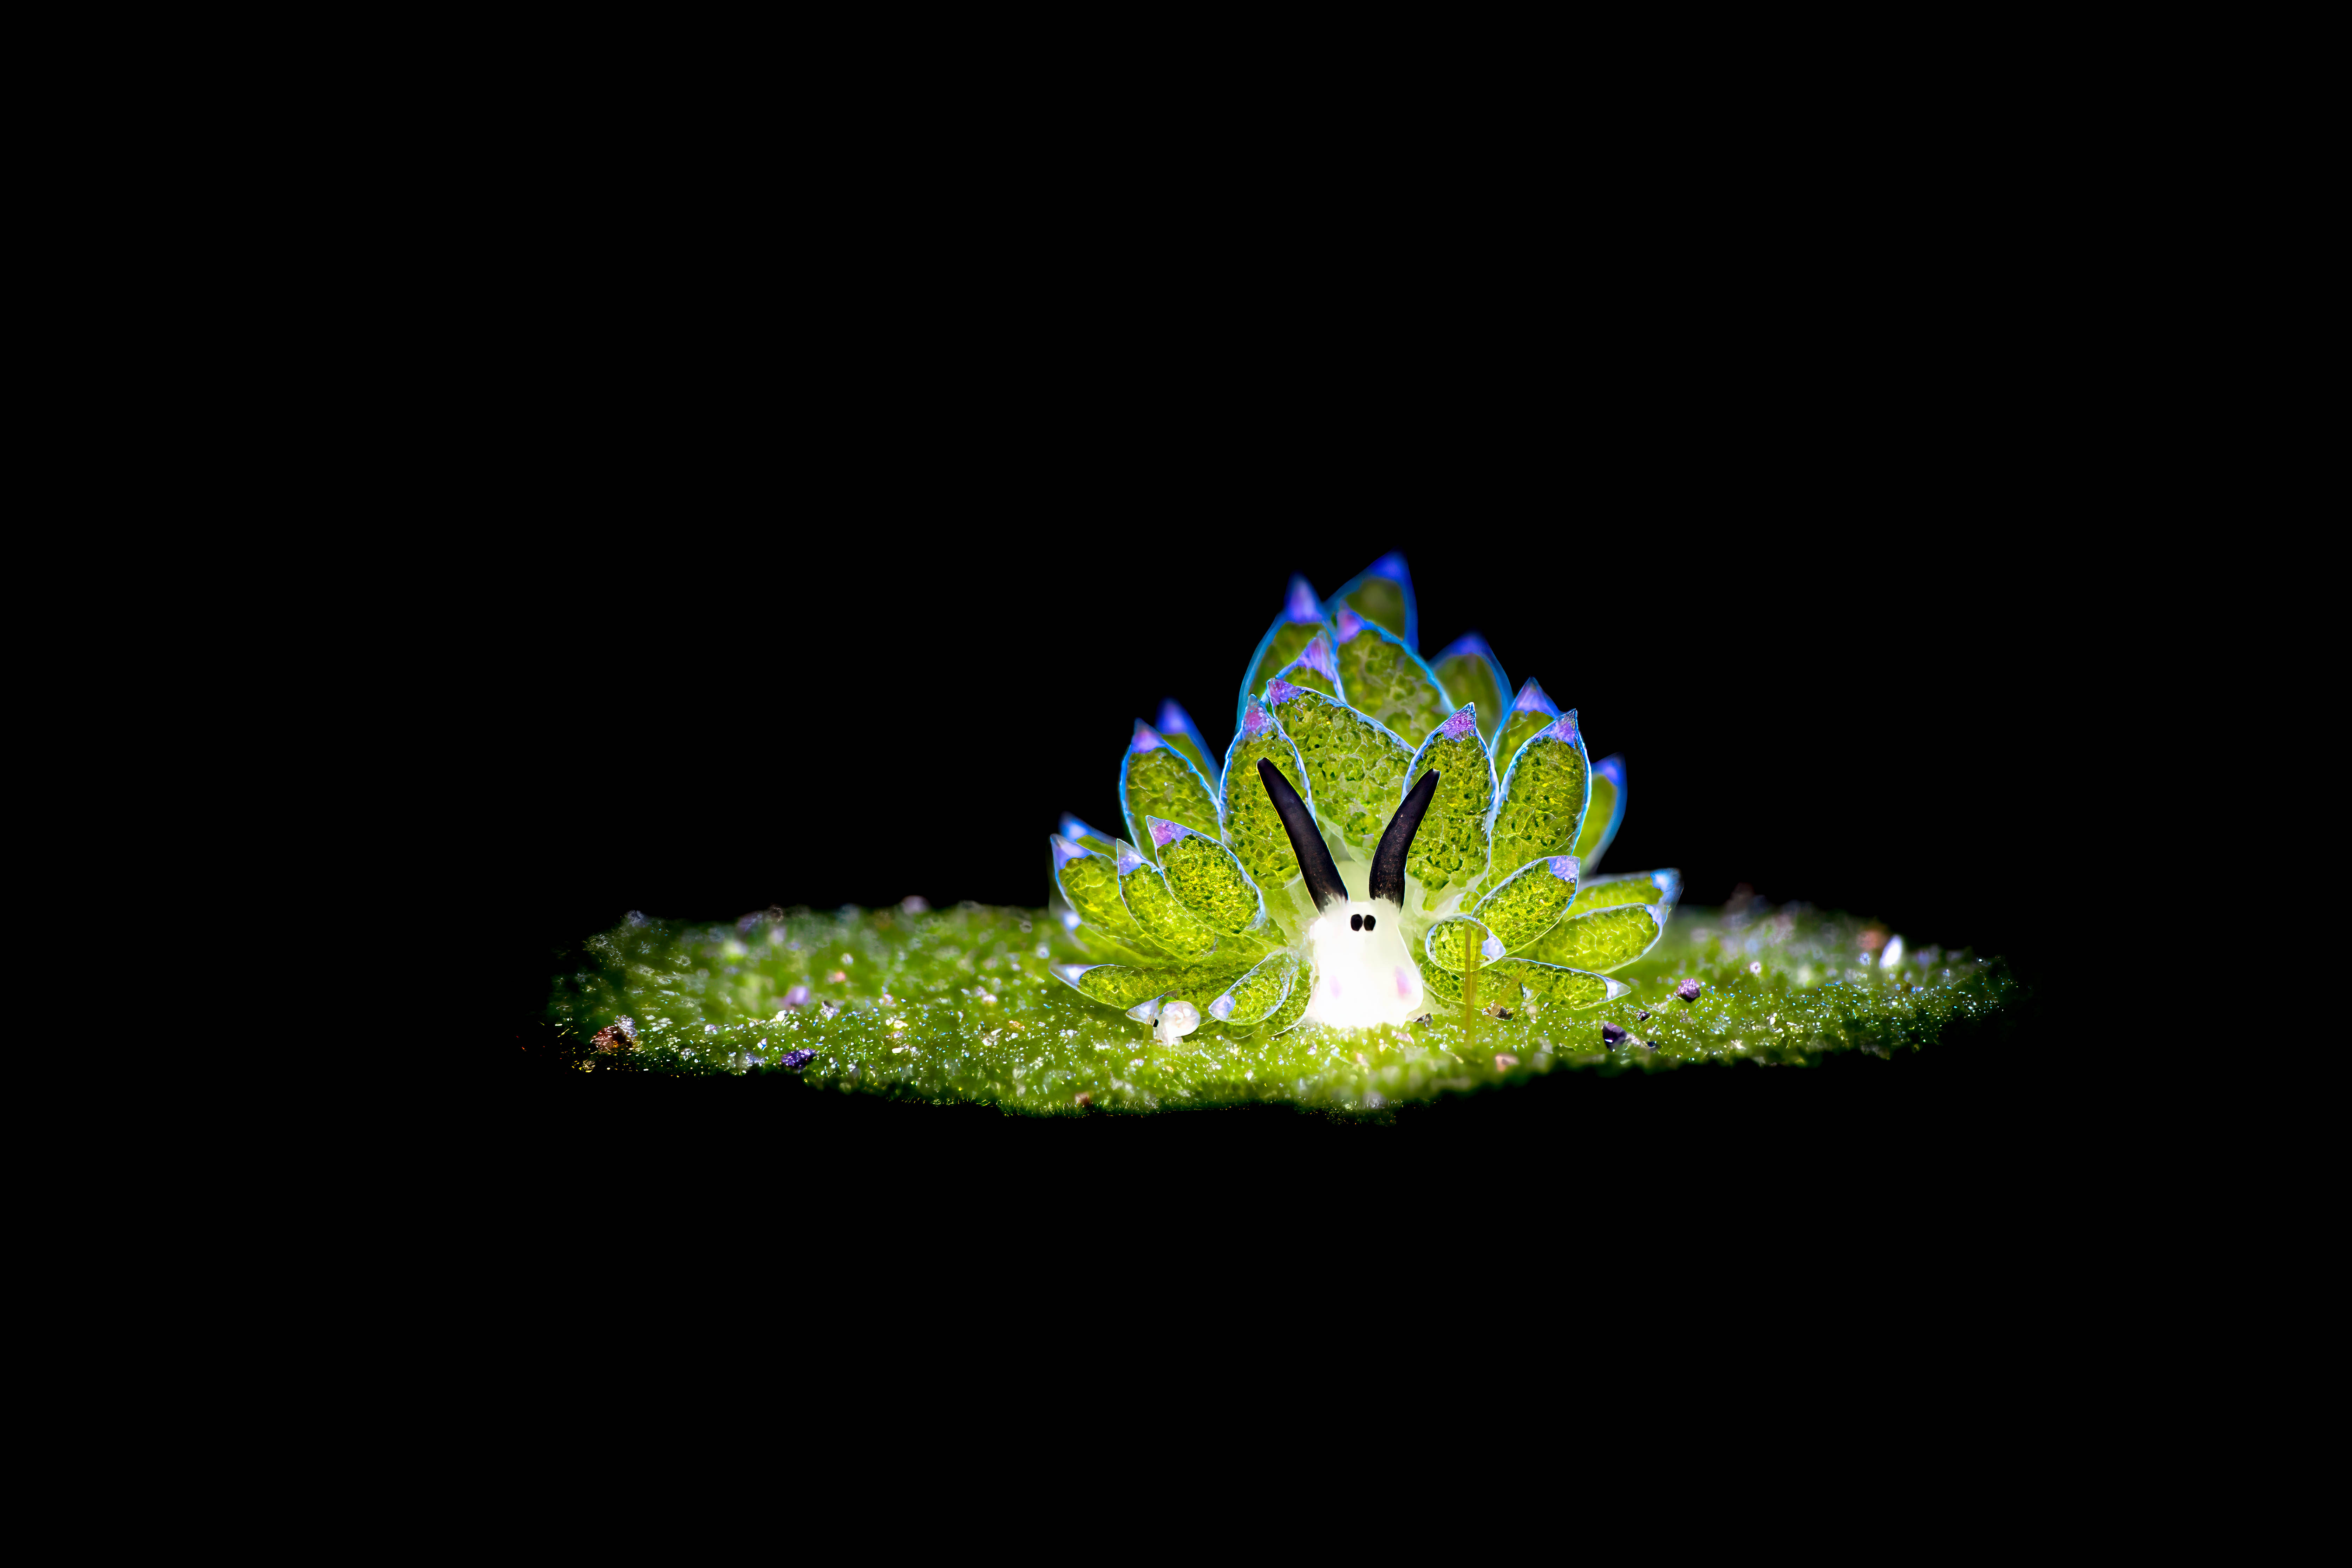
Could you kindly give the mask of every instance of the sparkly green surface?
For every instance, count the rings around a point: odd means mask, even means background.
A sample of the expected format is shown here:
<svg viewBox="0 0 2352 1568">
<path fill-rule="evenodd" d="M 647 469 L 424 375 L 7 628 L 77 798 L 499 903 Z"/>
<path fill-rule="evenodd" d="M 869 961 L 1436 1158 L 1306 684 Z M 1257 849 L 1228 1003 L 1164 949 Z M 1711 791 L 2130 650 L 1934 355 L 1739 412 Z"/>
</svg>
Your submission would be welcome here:
<svg viewBox="0 0 2352 1568">
<path fill-rule="evenodd" d="M 550 1011 L 556 1024 L 583 1043 L 623 1014 L 634 1019 L 635 1047 L 587 1058 L 590 1069 L 695 1074 L 740 1072 L 802 1048 L 815 1053 L 802 1076 L 845 1092 L 880 1091 L 937 1100 L 978 1100 L 1024 1111 L 1074 1112 L 1081 1092 L 1097 1108 L 1143 1110 L 1256 1100 L 1293 1101 L 1350 1113 L 1572 1067 L 1654 1069 L 1710 1061 L 1804 1063 L 1829 1052 L 1929 1045 L 1948 1020 L 1997 1011 L 2015 994 L 2004 967 L 1926 946 L 1891 974 L 1864 961 L 1860 923 L 1792 908 L 1736 924 L 1677 910 L 1657 948 L 1614 975 L 1632 994 L 1586 1009 L 1532 995 L 1541 973 L 1513 959 L 1480 974 L 1480 987 L 1517 988 L 1524 1004 L 1509 1020 L 1481 1016 L 1465 1031 L 1457 1009 L 1396 1031 L 1276 1030 L 1304 1010 L 1306 986 L 1297 984 L 1273 1020 L 1248 1031 L 1210 1024 L 1177 1046 L 1156 1046 L 1148 1028 L 1066 986 L 1046 965 L 1092 961 L 1039 910 L 968 906 L 911 916 L 896 910 L 718 924 L 635 921 L 586 942 L 578 967 L 557 981 Z M 772 1016 L 793 985 L 809 985 L 812 1004 Z M 1675 983 L 1686 975 L 1703 983 L 1695 1003 L 1669 999 Z M 1602 1023 L 1628 1030 L 1626 1044 L 1605 1047 Z"/>
</svg>

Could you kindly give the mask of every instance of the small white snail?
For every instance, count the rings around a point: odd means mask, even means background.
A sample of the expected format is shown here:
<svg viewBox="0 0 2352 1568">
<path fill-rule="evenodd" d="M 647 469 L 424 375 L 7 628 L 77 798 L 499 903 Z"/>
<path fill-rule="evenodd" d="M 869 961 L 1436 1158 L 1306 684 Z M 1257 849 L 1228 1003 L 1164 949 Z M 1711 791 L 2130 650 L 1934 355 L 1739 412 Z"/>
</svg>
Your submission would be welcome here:
<svg viewBox="0 0 2352 1568">
<path fill-rule="evenodd" d="M 1169 1001 L 1160 1008 L 1154 1030 L 1154 1038 L 1159 1044 L 1171 1045 L 1199 1029 L 1201 1023 L 1201 1013 L 1195 1005 L 1188 1001 L 1177 999 Z"/>
</svg>

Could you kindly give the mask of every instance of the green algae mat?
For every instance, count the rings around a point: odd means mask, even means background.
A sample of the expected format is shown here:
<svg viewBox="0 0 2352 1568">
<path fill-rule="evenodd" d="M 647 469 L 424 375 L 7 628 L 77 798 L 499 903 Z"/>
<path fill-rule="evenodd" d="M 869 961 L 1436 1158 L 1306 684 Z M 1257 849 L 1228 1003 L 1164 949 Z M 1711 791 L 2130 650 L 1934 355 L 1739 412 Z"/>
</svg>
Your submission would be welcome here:
<svg viewBox="0 0 2352 1568">
<path fill-rule="evenodd" d="M 556 984 L 551 1013 L 569 1031 L 614 1047 L 586 1058 L 589 1068 L 700 1075 L 784 1070 L 837 1089 L 1065 1114 L 1280 1100 L 1352 1113 L 1560 1070 L 1654 1071 L 1707 1062 L 1810 1063 L 1838 1050 L 1889 1051 L 1928 1045 L 1948 1023 L 2000 1008 L 2015 988 L 2004 965 L 1963 952 L 1872 951 L 1879 928 L 1794 906 L 1727 920 L 1681 910 L 1644 957 L 1613 973 L 1626 993 L 1596 1006 L 1552 1009 L 1524 991 L 1504 1018 L 1480 1007 L 1466 1028 L 1456 1006 L 1399 1028 L 1336 1030 L 1302 1023 L 1276 1035 L 1213 1025 L 1164 1045 L 1150 1026 L 1089 1000 L 1054 972 L 1093 958 L 1042 910 L 968 905 L 946 910 L 781 911 L 725 924 L 632 919 L 583 945 L 583 963 Z"/>
</svg>

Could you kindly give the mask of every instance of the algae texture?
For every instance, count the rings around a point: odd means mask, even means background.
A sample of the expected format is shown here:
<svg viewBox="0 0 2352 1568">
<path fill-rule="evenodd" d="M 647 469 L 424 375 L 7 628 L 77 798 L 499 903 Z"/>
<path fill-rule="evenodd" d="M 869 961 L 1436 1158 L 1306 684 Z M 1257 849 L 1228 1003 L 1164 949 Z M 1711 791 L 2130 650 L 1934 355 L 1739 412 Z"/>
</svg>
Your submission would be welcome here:
<svg viewBox="0 0 2352 1568">
<path fill-rule="evenodd" d="M 619 1048 L 583 1053 L 584 1068 L 684 1074 L 792 1071 L 841 1092 L 993 1103 L 1011 1111 L 1057 1114 L 1281 1100 L 1351 1115 L 1568 1068 L 1656 1071 L 1707 1063 L 1808 1064 L 1834 1052 L 1924 1047 L 1949 1023 L 2000 1009 L 2016 988 L 2000 963 L 1926 946 L 1888 968 L 1865 945 L 1875 933 L 1863 922 L 1796 906 L 1727 920 L 1684 908 L 1644 957 L 1612 973 L 1630 991 L 1600 1005 L 1569 1006 L 1518 985 L 1508 961 L 1479 977 L 1478 1010 L 1465 1025 L 1458 1001 L 1404 1029 L 1344 1031 L 1297 1025 L 1303 987 L 1259 1026 L 1231 1027 L 1204 1016 L 1199 1032 L 1171 1045 L 1156 1044 L 1150 1027 L 1091 1001 L 1051 973 L 1048 966 L 1096 961 L 1042 911 L 968 904 L 946 910 L 776 910 L 723 924 L 632 918 L 583 944 L 578 964 L 554 983 L 551 1017 L 583 1046 L 604 1031 Z M 1697 981 L 1696 1000 L 1675 996 L 1684 981 Z M 1511 1016 L 1487 1016 L 1499 995 Z M 1257 959 L 1234 964 L 1230 984 Z"/>
</svg>

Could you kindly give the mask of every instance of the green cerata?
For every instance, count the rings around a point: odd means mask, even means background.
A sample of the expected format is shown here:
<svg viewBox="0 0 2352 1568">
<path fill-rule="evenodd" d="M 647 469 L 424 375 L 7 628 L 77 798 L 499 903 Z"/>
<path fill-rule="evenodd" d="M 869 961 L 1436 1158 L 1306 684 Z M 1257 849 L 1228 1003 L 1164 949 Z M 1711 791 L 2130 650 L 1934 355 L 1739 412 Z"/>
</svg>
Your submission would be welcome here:
<svg viewBox="0 0 2352 1568">
<path fill-rule="evenodd" d="M 1493 652 L 1475 632 L 1425 659 L 1407 563 L 1391 553 L 1324 599 L 1301 577 L 1248 661 L 1223 760 L 1174 701 L 1135 727 L 1118 775 L 1124 832 L 1106 832 L 1066 814 L 1050 839 L 1050 898 L 1043 908 L 771 910 L 723 925 L 631 917 L 583 945 L 581 963 L 555 983 L 551 1017 L 583 1046 L 581 1067 L 692 1073 L 782 1071 L 836 1088 L 1053 1113 L 1283 1100 L 1359 1113 L 1569 1067 L 1657 1068 L 1703 1061 L 1810 1062 L 1834 1051 L 1924 1045 L 1951 1022 L 2000 1008 L 2013 988 L 2003 966 L 1966 953 L 1918 949 L 1868 921 L 1749 900 L 1675 921 L 1682 878 L 1675 868 L 1601 873 L 1627 807 L 1625 759 L 1590 760 L 1575 710 L 1561 710 L 1534 679 L 1513 689 Z"/>
</svg>

